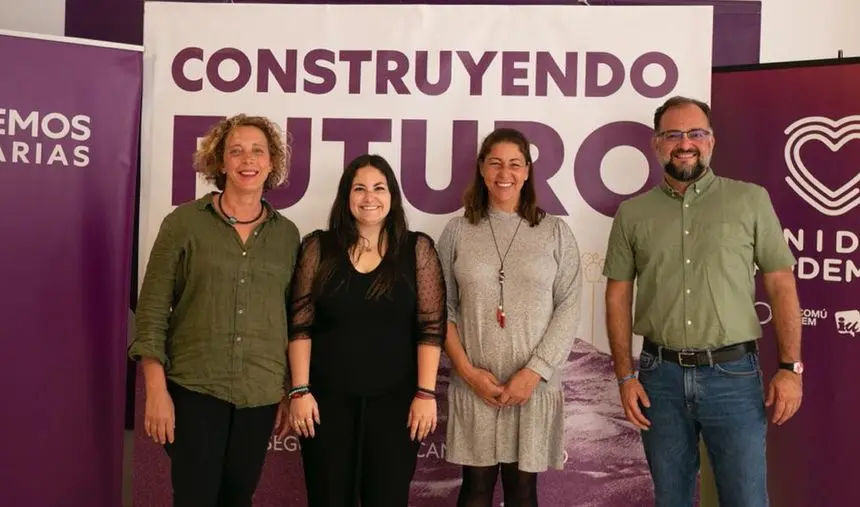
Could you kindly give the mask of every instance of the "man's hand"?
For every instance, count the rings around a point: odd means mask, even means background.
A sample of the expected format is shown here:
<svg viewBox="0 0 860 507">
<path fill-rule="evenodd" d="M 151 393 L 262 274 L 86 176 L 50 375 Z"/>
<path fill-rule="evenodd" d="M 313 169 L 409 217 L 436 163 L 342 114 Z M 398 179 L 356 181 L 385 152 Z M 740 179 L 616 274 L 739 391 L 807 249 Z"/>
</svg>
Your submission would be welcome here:
<svg viewBox="0 0 860 507">
<path fill-rule="evenodd" d="M 787 421 L 797 412 L 800 407 L 802 398 L 802 376 L 786 370 L 779 370 L 772 379 L 769 386 L 767 398 L 765 403 L 766 407 L 774 406 L 772 422 L 777 425 L 782 425 Z"/>
<path fill-rule="evenodd" d="M 643 387 L 638 379 L 634 378 L 624 382 L 619 388 L 620 392 L 621 402 L 627 418 L 633 425 L 642 430 L 648 430 L 651 423 L 643 414 L 640 407 L 640 401 L 643 407 L 650 407 L 650 401 Z"/>
</svg>

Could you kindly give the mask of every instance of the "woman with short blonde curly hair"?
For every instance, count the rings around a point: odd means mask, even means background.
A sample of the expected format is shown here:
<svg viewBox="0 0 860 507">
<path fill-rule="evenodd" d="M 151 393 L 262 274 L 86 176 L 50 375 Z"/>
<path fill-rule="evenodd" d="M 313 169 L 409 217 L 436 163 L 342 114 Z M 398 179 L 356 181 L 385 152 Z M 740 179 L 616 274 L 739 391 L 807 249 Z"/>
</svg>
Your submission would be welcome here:
<svg viewBox="0 0 860 507">
<path fill-rule="evenodd" d="M 267 138 L 272 167 L 271 172 L 263 185 L 264 190 L 269 190 L 278 186 L 287 181 L 289 171 L 291 151 L 288 142 L 285 142 L 278 125 L 264 117 L 239 114 L 214 125 L 205 136 L 201 142 L 200 147 L 194 155 L 193 166 L 206 180 L 215 185 L 218 190 L 223 191 L 226 183 L 226 176 L 222 170 L 224 163 L 224 144 L 228 135 L 234 128 L 244 126 L 252 126 L 261 130 Z"/>
<path fill-rule="evenodd" d="M 165 217 L 150 254 L 136 312 L 137 335 L 129 350 L 130 357 L 141 362 L 144 375 L 146 403 L 144 425 L 146 434 L 166 449 L 171 461 L 171 479 L 174 506 L 206 505 L 222 507 L 249 507 L 259 480 L 273 426 L 283 438 L 289 430 L 284 386 L 289 384 L 286 351 L 288 325 L 285 306 L 300 242 L 298 228 L 263 199 L 263 192 L 285 181 L 290 153 L 278 127 L 266 118 L 241 114 L 222 120 L 211 128 L 194 157 L 194 167 L 220 190 L 179 206 Z"/>
</svg>

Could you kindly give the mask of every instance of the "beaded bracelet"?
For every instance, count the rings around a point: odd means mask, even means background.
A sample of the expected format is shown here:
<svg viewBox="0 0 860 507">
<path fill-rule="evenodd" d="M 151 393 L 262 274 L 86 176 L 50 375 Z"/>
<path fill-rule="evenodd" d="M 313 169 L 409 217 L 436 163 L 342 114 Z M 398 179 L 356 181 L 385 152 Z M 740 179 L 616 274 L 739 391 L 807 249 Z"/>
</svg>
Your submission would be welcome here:
<svg viewBox="0 0 860 507">
<path fill-rule="evenodd" d="M 291 399 L 298 398 L 306 394 L 310 393 L 309 385 L 303 384 L 293 388 L 289 390 L 288 395 Z"/>
<path fill-rule="evenodd" d="M 429 389 L 423 388 L 419 386 L 416 393 L 415 397 L 422 399 L 435 399 L 436 397 L 435 391 Z"/>
<path fill-rule="evenodd" d="M 619 386 L 623 384 L 628 381 L 636 378 L 636 376 L 635 372 L 625 376 L 618 380 L 618 384 Z"/>
</svg>

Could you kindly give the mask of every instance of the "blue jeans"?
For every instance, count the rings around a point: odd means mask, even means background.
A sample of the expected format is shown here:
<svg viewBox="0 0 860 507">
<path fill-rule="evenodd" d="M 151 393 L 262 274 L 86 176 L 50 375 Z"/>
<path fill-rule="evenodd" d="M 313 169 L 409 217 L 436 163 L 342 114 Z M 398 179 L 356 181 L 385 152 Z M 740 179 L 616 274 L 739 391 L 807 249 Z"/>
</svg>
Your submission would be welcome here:
<svg viewBox="0 0 860 507">
<path fill-rule="evenodd" d="M 700 434 L 707 447 L 714 473 L 721 507 L 768 507 L 765 449 L 767 422 L 764 404 L 762 377 L 757 353 L 749 353 L 740 359 L 711 366 L 687 367 L 663 360 L 644 351 L 640 356 L 640 379 L 652 406 L 642 410 L 651 423 L 650 429 L 641 434 L 655 489 L 656 507 L 691 507 L 699 468 L 698 441 Z"/>
</svg>

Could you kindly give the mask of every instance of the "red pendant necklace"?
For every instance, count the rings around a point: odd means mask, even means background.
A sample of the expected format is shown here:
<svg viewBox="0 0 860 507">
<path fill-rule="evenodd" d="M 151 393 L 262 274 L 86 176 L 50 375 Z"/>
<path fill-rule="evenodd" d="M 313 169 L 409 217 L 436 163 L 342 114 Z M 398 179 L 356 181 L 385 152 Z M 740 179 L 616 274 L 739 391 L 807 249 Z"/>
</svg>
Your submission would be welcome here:
<svg viewBox="0 0 860 507">
<path fill-rule="evenodd" d="M 488 219 L 494 243 L 500 263 L 500 267 L 498 272 L 499 294 L 499 301 L 496 313 L 496 318 L 501 328 L 505 328 L 506 319 L 506 315 L 504 307 L 504 282 L 505 278 L 504 263 L 523 220 L 521 216 L 520 219 L 504 255 L 501 254 L 493 227 L 491 218 L 488 213 Z"/>
</svg>

